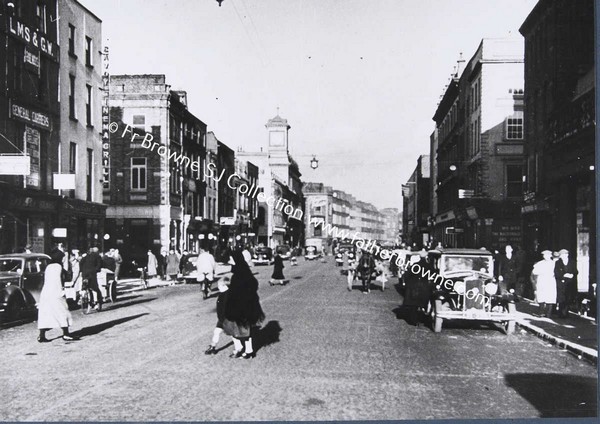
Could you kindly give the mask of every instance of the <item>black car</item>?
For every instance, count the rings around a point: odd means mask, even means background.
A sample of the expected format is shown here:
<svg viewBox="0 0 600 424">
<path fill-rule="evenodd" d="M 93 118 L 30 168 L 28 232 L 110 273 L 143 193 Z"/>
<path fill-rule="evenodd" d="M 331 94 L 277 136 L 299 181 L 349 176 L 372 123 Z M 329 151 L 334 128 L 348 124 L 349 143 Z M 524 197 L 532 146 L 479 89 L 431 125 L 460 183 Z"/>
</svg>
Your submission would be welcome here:
<svg viewBox="0 0 600 424">
<path fill-rule="evenodd" d="M 252 256 L 252 259 L 255 265 L 263 264 L 270 265 L 273 261 L 273 250 L 268 247 L 256 247 Z"/>
<path fill-rule="evenodd" d="M 46 266 L 50 263 L 50 259 L 49 255 L 34 253 L 21 253 L 17 254 L 10 254 L 0 255 L 0 320 L 5 321 L 13 321 L 35 313 L 37 309 L 36 305 L 39 301 L 40 294 L 44 283 L 44 273 Z"/>
</svg>

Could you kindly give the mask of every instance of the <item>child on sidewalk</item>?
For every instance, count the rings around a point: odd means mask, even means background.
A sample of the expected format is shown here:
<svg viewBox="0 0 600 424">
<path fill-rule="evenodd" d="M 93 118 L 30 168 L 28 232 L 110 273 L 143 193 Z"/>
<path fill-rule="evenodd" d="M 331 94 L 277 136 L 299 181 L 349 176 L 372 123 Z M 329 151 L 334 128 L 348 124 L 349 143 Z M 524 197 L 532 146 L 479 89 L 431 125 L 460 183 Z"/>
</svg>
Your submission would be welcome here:
<svg viewBox="0 0 600 424">
<path fill-rule="evenodd" d="M 209 346 L 205 353 L 206 355 L 215 354 L 217 353 L 216 347 L 219 341 L 220 335 L 224 332 L 223 327 L 223 321 L 225 318 L 225 310 L 228 294 L 230 279 L 229 277 L 223 277 L 218 282 L 218 286 L 219 294 L 216 302 L 217 316 L 217 323 L 213 333 L 212 342 Z M 240 348 L 241 351 L 241 345 Z"/>
</svg>

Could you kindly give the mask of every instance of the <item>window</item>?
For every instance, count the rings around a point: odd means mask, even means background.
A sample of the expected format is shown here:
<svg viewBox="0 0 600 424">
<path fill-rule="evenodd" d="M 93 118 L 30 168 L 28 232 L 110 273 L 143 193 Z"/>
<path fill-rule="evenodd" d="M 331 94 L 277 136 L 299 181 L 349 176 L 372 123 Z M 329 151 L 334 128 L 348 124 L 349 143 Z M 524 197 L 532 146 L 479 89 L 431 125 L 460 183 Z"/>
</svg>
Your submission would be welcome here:
<svg viewBox="0 0 600 424">
<path fill-rule="evenodd" d="M 145 131 L 145 115 L 133 115 L 133 127 L 142 131 Z"/>
<path fill-rule="evenodd" d="M 69 90 L 69 108 L 70 118 L 72 119 L 76 119 L 75 100 L 75 95 L 74 97 L 75 89 L 75 76 L 71 75 L 69 77 L 70 81 Z"/>
<path fill-rule="evenodd" d="M 147 158 L 131 158 L 131 191 L 146 191 L 147 187 Z"/>
<path fill-rule="evenodd" d="M 523 118 L 522 113 L 508 118 L 507 117 L 506 128 L 507 139 L 512 140 L 519 140 L 523 139 Z"/>
<path fill-rule="evenodd" d="M 91 38 L 86 36 L 85 39 L 86 42 L 85 47 L 85 56 L 86 66 L 92 67 L 93 66 L 92 59 L 92 49 L 93 47 Z"/>
<path fill-rule="evenodd" d="M 506 165 L 506 197 L 521 197 L 523 193 L 523 170 L 521 165 Z"/>
<path fill-rule="evenodd" d="M 93 175 L 94 171 L 93 162 L 93 150 L 88 148 L 87 151 L 87 160 L 86 183 L 86 201 L 92 201 L 93 191 Z"/>
<path fill-rule="evenodd" d="M 77 170 L 77 144 L 74 142 L 70 142 L 69 151 L 69 173 L 71 174 L 75 174 Z"/>
<path fill-rule="evenodd" d="M 86 101 L 86 122 L 88 127 L 92 127 L 93 126 L 92 121 L 92 89 L 91 85 L 86 85 L 87 94 Z"/>
<path fill-rule="evenodd" d="M 20 91 L 22 87 L 22 63 L 23 61 L 19 54 L 18 49 L 15 49 L 13 57 L 13 67 L 14 71 L 13 88 L 16 91 Z"/>
<path fill-rule="evenodd" d="M 45 64 L 45 59 L 41 58 L 40 59 L 39 73 L 38 86 L 38 100 L 42 101 L 46 101 L 47 87 L 47 72 Z"/>
<path fill-rule="evenodd" d="M 46 20 L 46 5 L 38 1 L 38 5 L 36 7 L 37 25 L 40 31 L 44 33 L 48 32 L 47 31 Z"/>
<path fill-rule="evenodd" d="M 69 54 L 76 57 L 75 50 L 75 35 L 76 30 L 74 26 L 71 24 L 69 24 Z"/>
<path fill-rule="evenodd" d="M 321 226 L 316 226 L 314 223 L 313 225 L 313 237 L 321 237 L 322 235 L 322 230 Z"/>
</svg>

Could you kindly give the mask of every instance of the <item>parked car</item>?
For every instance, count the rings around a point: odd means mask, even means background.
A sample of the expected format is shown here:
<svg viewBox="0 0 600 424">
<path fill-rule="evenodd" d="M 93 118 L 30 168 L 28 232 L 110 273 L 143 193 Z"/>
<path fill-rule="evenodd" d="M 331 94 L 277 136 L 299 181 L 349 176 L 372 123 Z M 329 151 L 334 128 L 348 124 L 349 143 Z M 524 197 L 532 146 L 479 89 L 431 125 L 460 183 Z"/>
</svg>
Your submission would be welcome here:
<svg viewBox="0 0 600 424">
<path fill-rule="evenodd" d="M 281 245 L 277 246 L 276 251 L 278 252 L 282 259 L 287 260 L 285 259 L 290 259 L 292 255 L 292 250 L 290 246 L 286 244 Z"/>
<path fill-rule="evenodd" d="M 255 265 L 270 265 L 273 261 L 273 250 L 269 247 L 260 246 L 255 248 L 252 258 Z"/>
<path fill-rule="evenodd" d="M 320 250 L 318 246 L 314 245 L 309 245 L 305 246 L 305 260 L 311 260 L 311 261 L 319 258 L 323 256 L 322 254 L 322 250 Z"/>
<path fill-rule="evenodd" d="M 499 322 L 507 335 L 513 333 L 515 329 L 516 311 L 513 293 L 502 294 L 498 292 L 498 285 L 494 278 L 494 263 L 492 253 L 484 249 L 459 249 L 453 248 L 430 252 L 430 260 L 434 265 L 437 277 L 432 281 L 434 288 L 432 299 L 430 303 L 432 328 L 436 332 L 440 333 L 444 320 L 460 320 Z"/>
<path fill-rule="evenodd" d="M 356 248 L 354 244 L 350 243 L 340 243 L 337 248 L 337 252 L 335 257 L 336 265 L 341 267 L 343 264 L 343 253 L 346 252 L 348 253 L 348 261 L 353 262 L 356 257 Z"/>
<path fill-rule="evenodd" d="M 37 311 L 36 305 L 39 301 L 39 297 L 44 283 L 44 272 L 46 267 L 50 262 L 50 257 L 44 254 L 30 253 L 20 253 L 18 254 L 10 254 L 0 255 L 0 320 L 5 321 L 13 321 L 27 316 L 34 315 Z"/>
</svg>

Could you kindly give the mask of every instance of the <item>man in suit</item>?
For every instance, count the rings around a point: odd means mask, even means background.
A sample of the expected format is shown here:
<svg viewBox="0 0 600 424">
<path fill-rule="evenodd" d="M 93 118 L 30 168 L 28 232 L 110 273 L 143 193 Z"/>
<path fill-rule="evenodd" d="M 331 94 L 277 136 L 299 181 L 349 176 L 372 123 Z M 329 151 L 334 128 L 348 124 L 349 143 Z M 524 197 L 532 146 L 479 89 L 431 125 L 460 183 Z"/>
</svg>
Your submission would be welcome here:
<svg viewBox="0 0 600 424">
<path fill-rule="evenodd" d="M 517 277 L 519 270 L 519 262 L 517 257 L 513 253 L 513 248 L 511 244 L 507 244 L 505 247 L 505 253 L 499 256 L 498 263 L 498 278 L 500 290 L 500 294 L 507 294 L 513 288 L 516 292 Z"/>
<path fill-rule="evenodd" d="M 565 319 L 568 315 L 569 307 L 575 302 L 577 295 L 577 285 L 576 276 L 578 272 L 575 262 L 569 258 L 569 252 L 565 249 L 559 250 L 559 257 L 555 264 L 554 272 L 557 286 L 557 305 L 559 316 Z"/>
<path fill-rule="evenodd" d="M 88 254 L 83 257 L 80 262 L 80 270 L 83 279 L 88 279 L 88 289 L 95 293 L 97 297 L 97 301 L 95 304 L 95 309 L 100 311 L 102 307 L 103 297 L 98 286 L 97 273 L 102 269 L 102 260 L 99 254 L 99 249 L 96 247 L 91 247 L 88 252 Z M 93 303 L 93 296 L 91 296 L 90 302 Z M 91 304 L 87 307 L 91 309 Z"/>
</svg>

